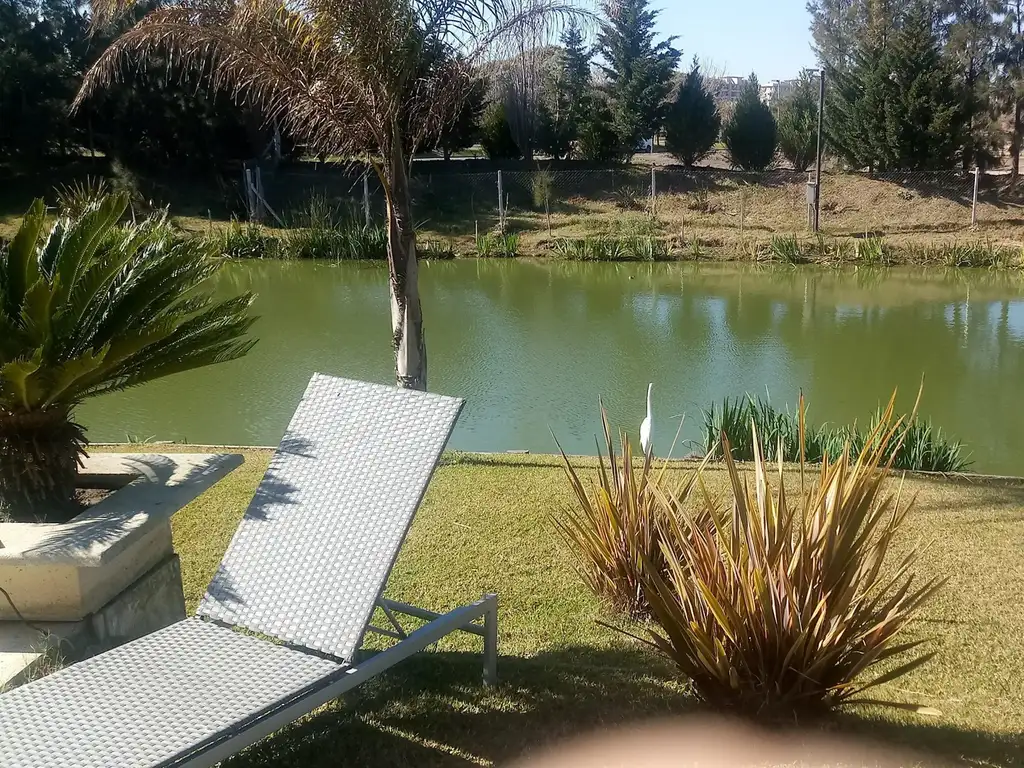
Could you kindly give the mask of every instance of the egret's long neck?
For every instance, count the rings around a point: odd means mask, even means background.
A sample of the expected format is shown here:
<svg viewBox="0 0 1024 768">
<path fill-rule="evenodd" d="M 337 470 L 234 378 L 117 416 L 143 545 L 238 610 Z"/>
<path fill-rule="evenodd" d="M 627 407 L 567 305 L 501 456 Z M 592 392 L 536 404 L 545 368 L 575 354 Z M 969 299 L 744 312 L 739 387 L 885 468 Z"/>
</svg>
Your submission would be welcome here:
<svg viewBox="0 0 1024 768">
<path fill-rule="evenodd" d="M 647 417 L 650 418 L 652 409 L 651 405 L 651 401 L 652 385 L 649 384 L 647 396 Z"/>
</svg>

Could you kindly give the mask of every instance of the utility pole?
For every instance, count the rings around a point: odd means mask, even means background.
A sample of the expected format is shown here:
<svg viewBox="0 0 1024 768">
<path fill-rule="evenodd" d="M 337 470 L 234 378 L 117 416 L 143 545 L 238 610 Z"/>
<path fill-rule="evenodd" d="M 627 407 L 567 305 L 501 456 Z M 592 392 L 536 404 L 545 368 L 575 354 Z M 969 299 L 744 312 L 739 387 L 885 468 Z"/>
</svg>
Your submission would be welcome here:
<svg viewBox="0 0 1024 768">
<path fill-rule="evenodd" d="M 825 88 L 825 70 L 823 66 L 819 71 L 819 102 L 817 136 L 814 204 L 813 229 L 815 233 L 819 232 L 820 220 L 821 175 L 823 148 L 823 123 Z"/>
</svg>

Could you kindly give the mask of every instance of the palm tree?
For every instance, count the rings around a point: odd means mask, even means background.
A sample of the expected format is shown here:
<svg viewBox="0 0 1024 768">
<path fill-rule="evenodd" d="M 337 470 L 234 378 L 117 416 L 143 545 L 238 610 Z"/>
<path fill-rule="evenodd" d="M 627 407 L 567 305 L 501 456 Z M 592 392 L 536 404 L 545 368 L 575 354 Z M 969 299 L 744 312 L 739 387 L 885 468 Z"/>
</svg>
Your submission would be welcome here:
<svg viewBox="0 0 1024 768">
<path fill-rule="evenodd" d="M 267 120 L 277 121 L 314 153 L 348 158 L 366 156 L 380 180 L 387 201 L 389 281 L 397 384 L 407 388 L 426 389 L 427 360 L 418 282 L 416 241 L 410 199 L 407 147 L 415 147 L 454 118 L 471 89 L 472 67 L 510 41 L 536 38 L 556 22 L 581 12 L 557 0 L 194 0 L 179 0 L 151 11 L 114 42 L 87 73 L 75 105 L 116 78 L 123 67 L 149 55 L 167 55 L 186 69 L 208 75 L 213 85 L 230 89 L 238 101 L 259 109 Z M 96 22 L 104 24 L 127 10 L 135 0 L 92 0 Z"/>
<path fill-rule="evenodd" d="M 61 216 L 48 227 L 42 200 L 33 204 L 12 241 L 0 250 L 0 516 L 18 521 L 61 521 L 69 517 L 77 472 L 87 444 L 84 431 L 74 420 L 74 408 L 86 398 L 131 387 L 171 374 L 237 358 L 254 344 L 243 337 L 255 319 L 249 316 L 250 294 L 218 302 L 202 286 L 218 267 L 210 248 L 196 240 L 174 239 L 160 218 L 118 227 L 128 205 L 127 195 L 115 195 L 87 204 L 74 216 Z"/>
</svg>

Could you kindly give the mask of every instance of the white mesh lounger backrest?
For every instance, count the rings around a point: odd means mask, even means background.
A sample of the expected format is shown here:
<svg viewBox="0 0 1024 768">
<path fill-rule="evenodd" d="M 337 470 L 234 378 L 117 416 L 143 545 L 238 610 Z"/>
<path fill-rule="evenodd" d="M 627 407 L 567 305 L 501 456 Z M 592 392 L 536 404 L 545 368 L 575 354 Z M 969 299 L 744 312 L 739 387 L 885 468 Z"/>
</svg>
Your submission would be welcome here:
<svg viewBox="0 0 1024 768">
<path fill-rule="evenodd" d="M 460 399 L 314 374 L 283 439 L 198 609 L 199 614 L 347 660 L 351 660 L 463 404 Z"/>
</svg>

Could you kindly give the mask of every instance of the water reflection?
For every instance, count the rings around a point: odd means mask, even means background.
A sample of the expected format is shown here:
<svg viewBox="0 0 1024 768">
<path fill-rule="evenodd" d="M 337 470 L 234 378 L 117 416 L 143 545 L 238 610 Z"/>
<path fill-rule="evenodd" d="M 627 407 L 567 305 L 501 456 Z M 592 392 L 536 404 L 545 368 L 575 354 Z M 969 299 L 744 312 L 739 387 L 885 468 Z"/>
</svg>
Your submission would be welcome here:
<svg viewBox="0 0 1024 768">
<path fill-rule="evenodd" d="M 801 389 L 808 395 L 813 420 L 849 421 L 866 415 L 897 386 L 903 407 L 910 406 L 923 374 L 926 381 L 923 411 L 972 446 L 977 470 L 1024 474 L 1024 420 L 1017 407 L 1016 383 L 1024 369 L 1024 290 L 1019 276 L 988 271 L 766 269 L 748 266 L 679 264 L 634 265 L 467 261 L 434 263 L 422 271 L 432 390 L 465 396 L 469 402 L 452 444 L 470 450 L 552 450 L 552 429 L 569 452 L 594 452 L 598 396 L 603 396 L 614 420 L 634 431 L 643 417 L 646 382 L 655 382 L 655 444 L 665 452 L 677 425 L 670 417 L 687 412 L 686 439 L 698 438 L 700 408 L 725 396 L 768 390 L 779 404 L 792 403 Z M 123 439 L 126 433 L 208 443 L 276 443 L 311 371 L 317 370 L 384 382 L 391 380 L 386 273 L 380 266 L 260 263 L 229 265 L 220 279 L 224 291 L 257 291 L 259 345 L 245 360 L 172 378 L 86 405 L 82 414 L 95 439 Z"/>
</svg>

